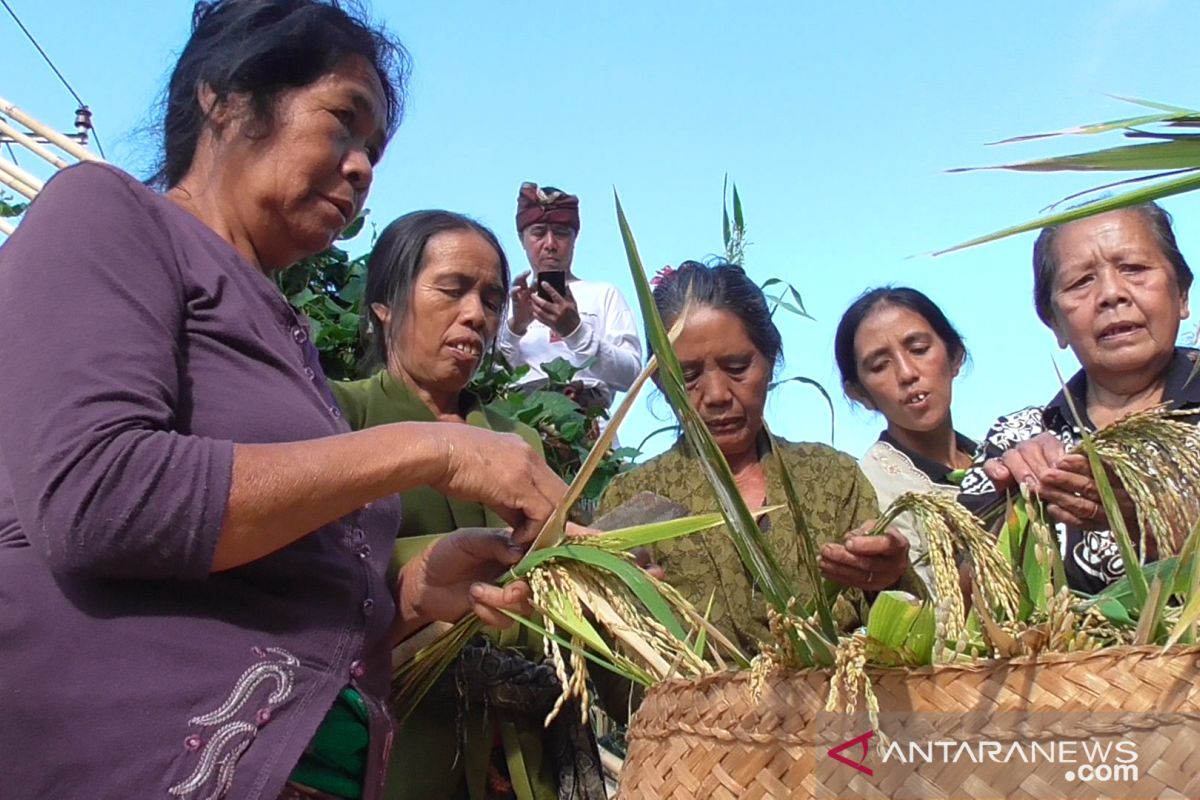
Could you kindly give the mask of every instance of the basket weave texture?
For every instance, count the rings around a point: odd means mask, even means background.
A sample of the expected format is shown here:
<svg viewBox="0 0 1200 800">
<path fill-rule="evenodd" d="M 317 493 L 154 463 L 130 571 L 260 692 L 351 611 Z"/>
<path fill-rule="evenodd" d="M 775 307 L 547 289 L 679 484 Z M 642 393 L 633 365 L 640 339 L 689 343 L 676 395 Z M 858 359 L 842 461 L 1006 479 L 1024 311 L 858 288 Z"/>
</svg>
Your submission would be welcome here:
<svg viewBox="0 0 1200 800">
<path fill-rule="evenodd" d="M 1081 740 L 1101 746 L 1124 740 L 1136 742 L 1139 776 L 1134 784 L 1067 781 L 1061 763 L 1017 763 L 989 767 L 962 761 L 896 769 L 871 754 L 876 769 L 871 777 L 831 761 L 827 751 L 868 728 L 864 714 L 847 724 L 848 716 L 823 712 L 829 690 L 829 672 L 812 670 L 769 676 L 759 699 L 753 699 L 748 673 L 722 673 L 698 680 L 665 682 L 650 692 L 632 720 L 619 797 L 623 800 L 755 800 L 759 798 L 922 798 L 1012 798 L 1200 798 L 1200 646 L 1162 647 L 1129 647 L 962 665 L 869 671 L 880 708 L 880 727 L 893 741 L 948 738 L 958 741 Z M 847 754 L 856 760 L 862 749 Z"/>
</svg>

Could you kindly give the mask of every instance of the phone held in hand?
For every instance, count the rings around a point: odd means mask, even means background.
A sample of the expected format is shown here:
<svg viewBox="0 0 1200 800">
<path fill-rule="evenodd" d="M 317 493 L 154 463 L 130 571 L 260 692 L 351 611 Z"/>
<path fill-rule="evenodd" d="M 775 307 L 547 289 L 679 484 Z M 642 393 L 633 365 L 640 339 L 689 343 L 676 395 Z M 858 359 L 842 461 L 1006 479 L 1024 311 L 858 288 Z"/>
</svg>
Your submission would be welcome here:
<svg viewBox="0 0 1200 800">
<path fill-rule="evenodd" d="M 551 302 L 552 298 L 542 284 L 547 284 L 552 287 L 561 297 L 566 297 L 567 293 L 566 286 L 566 271 L 557 270 L 555 271 L 541 271 L 536 275 L 538 296 L 544 300 Z"/>
</svg>

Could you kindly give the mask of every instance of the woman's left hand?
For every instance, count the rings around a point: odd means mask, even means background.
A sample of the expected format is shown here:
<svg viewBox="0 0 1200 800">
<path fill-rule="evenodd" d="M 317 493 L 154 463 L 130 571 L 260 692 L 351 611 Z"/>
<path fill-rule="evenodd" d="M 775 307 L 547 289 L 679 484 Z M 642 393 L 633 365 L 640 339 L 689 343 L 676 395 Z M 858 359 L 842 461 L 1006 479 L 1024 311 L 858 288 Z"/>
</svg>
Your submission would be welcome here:
<svg viewBox="0 0 1200 800">
<path fill-rule="evenodd" d="M 819 565 L 822 574 L 826 579 L 847 586 L 873 592 L 885 590 L 895 586 L 909 567 L 909 544 L 907 539 L 895 529 L 888 529 L 883 535 L 868 535 L 876 521 L 871 520 L 846 534 L 841 544 L 827 544 L 820 550 Z"/>
<path fill-rule="evenodd" d="M 435 620 L 455 622 L 469 611 L 474 613 L 488 626 L 507 628 L 513 622 L 502 610 L 525 616 L 532 615 L 530 587 L 523 581 L 516 581 L 502 588 L 491 582 L 520 560 L 525 548 L 515 545 L 506 530 L 480 528 L 456 530 L 437 540 L 404 566 L 398 579 L 396 640 Z"/>
<path fill-rule="evenodd" d="M 1042 477 L 1038 494 L 1046 506 L 1047 513 L 1055 520 L 1082 530 L 1103 530 L 1111 527 L 1105 511 L 1087 457 L 1080 454 L 1068 454 L 1059 459 Z M 1132 499 L 1117 477 L 1110 472 L 1107 476 L 1127 525 L 1132 532 L 1137 526 L 1136 510 Z"/>
</svg>

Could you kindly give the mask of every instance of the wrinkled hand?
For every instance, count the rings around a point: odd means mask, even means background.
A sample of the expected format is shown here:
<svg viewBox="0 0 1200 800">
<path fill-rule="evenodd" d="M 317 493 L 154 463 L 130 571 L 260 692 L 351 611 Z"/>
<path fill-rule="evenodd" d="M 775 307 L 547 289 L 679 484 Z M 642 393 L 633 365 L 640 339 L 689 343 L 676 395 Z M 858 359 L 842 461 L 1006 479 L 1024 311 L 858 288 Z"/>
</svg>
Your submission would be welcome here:
<svg viewBox="0 0 1200 800">
<path fill-rule="evenodd" d="M 474 612 L 486 624 L 503 629 L 513 622 L 500 609 L 526 616 L 533 612 L 530 605 L 531 591 L 525 581 L 516 581 L 503 588 L 490 583 L 520 560 L 525 549 L 514 543 L 506 531 L 479 528 L 457 530 L 439 539 L 403 566 L 398 579 L 396 639 L 402 639 L 408 633 L 432 621 L 455 622 L 469 611 Z"/>
<path fill-rule="evenodd" d="M 876 523 L 871 520 L 846 534 L 841 544 L 830 543 L 823 546 L 819 555 L 819 565 L 822 575 L 828 580 L 847 586 L 873 592 L 889 589 L 897 584 L 909 567 L 909 544 L 907 539 L 895 529 L 889 529 L 882 535 L 867 535 Z"/>
<path fill-rule="evenodd" d="M 1067 453 L 1061 441 L 1052 434 L 1044 433 L 1018 444 L 999 457 L 985 462 L 984 471 L 1000 491 L 1026 485 L 1044 501 L 1047 514 L 1056 521 L 1084 530 L 1103 530 L 1110 527 L 1088 460 L 1084 455 Z M 1109 472 L 1107 474 L 1125 519 L 1132 529 L 1136 527 L 1136 514 L 1133 502 L 1116 476 Z"/>
<path fill-rule="evenodd" d="M 566 337 L 575 331 L 580 323 L 580 318 L 575 300 L 568 291 L 566 298 L 559 294 L 553 286 L 543 285 L 544 290 L 549 295 L 550 300 L 543 299 L 536 293 L 531 293 L 531 300 L 533 307 L 533 317 L 549 327 L 561 337 Z"/>
<path fill-rule="evenodd" d="M 438 492 L 456 499 L 478 502 L 490 507 L 513 528 L 513 539 L 518 545 L 529 546 L 566 492 L 567 486 L 546 464 L 542 457 L 519 436 L 507 433 L 498 433 L 468 425 L 439 422 L 428 424 L 431 434 L 440 438 L 442 447 L 441 469 L 428 484 Z"/>
<path fill-rule="evenodd" d="M 999 492 L 1025 485 L 1035 491 L 1040 489 L 1042 477 L 1067 453 L 1060 439 L 1049 433 L 1042 433 L 1032 438 L 1016 444 L 1000 456 L 986 461 L 983 466 L 984 471 Z"/>
<path fill-rule="evenodd" d="M 527 282 L 532 272 L 527 270 L 518 275 L 513 282 L 510 292 L 510 315 L 508 323 L 510 330 L 519 337 L 524 336 L 530 323 L 534 317 L 534 308 L 532 302 L 534 291 Z"/>
<path fill-rule="evenodd" d="M 1081 454 L 1066 454 L 1043 474 L 1039 495 L 1045 504 L 1046 512 L 1055 520 L 1083 530 L 1104 530 L 1111 527 L 1087 458 Z M 1118 478 L 1109 469 L 1106 474 L 1130 533 L 1137 530 L 1136 510 L 1132 499 Z"/>
</svg>

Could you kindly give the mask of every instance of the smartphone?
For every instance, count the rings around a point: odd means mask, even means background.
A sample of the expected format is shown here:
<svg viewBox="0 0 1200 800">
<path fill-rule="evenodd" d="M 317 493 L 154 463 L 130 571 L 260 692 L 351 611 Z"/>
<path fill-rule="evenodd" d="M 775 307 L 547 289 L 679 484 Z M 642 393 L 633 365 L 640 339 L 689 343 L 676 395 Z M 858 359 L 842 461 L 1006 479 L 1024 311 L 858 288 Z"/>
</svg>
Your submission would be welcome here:
<svg viewBox="0 0 1200 800">
<path fill-rule="evenodd" d="M 538 295 L 544 300 L 550 301 L 552 299 L 543 287 L 543 283 L 553 287 L 558 294 L 563 297 L 567 297 L 566 280 L 566 271 L 543 271 L 537 274 L 538 291 Z"/>
</svg>

